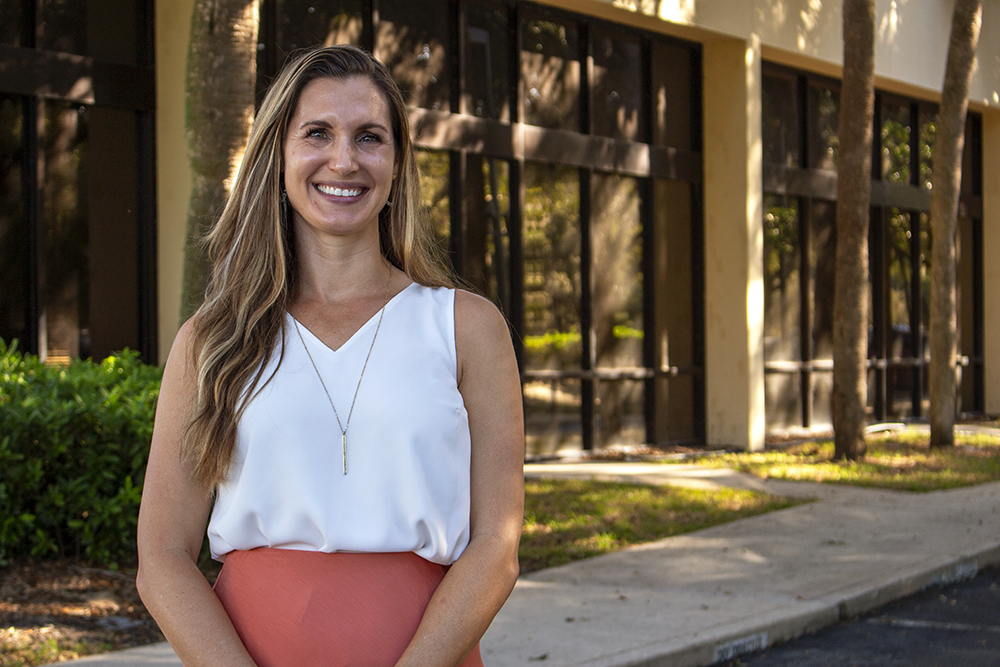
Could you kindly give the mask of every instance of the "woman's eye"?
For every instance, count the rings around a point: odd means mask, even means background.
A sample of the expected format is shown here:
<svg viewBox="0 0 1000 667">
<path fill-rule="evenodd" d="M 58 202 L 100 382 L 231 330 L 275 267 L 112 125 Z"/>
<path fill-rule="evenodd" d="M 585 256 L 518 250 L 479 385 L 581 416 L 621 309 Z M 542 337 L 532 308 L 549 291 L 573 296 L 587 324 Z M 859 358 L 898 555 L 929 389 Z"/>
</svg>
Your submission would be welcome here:
<svg viewBox="0 0 1000 667">
<path fill-rule="evenodd" d="M 307 132 L 307 138 L 317 138 L 321 139 L 326 138 L 326 131 L 317 127 L 316 129 L 312 129 Z"/>
<path fill-rule="evenodd" d="M 360 140 L 363 142 L 381 142 L 381 137 L 375 134 L 371 133 L 366 133 L 360 136 Z"/>
</svg>

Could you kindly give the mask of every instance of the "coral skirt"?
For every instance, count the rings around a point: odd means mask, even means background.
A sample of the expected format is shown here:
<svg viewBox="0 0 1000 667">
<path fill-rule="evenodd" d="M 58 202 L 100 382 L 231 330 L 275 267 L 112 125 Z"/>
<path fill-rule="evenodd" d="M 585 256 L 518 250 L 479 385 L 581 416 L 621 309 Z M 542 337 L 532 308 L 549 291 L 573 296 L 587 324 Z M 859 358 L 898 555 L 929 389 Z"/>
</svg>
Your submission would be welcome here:
<svg viewBox="0 0 1000 667">
<path fill-rule="evenodd" d="M 248 651 L 259 667 L 359 666 L 392 667 L 412 640 L 427 604 L 448 569 L 411 553 L 328 553 L 264 548 L 228 553 L 214 588 Z M 478 644 L 461 667 L 482 667 Z"/>
</svg>

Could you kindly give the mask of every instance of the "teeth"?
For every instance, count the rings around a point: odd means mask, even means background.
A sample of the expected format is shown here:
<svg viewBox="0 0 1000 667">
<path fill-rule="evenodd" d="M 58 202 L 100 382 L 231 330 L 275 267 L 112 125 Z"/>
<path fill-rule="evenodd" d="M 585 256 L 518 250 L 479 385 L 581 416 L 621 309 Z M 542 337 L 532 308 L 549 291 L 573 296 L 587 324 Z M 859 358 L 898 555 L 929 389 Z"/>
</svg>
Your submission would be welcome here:
<svg viewBox="0 0 1000 667">
<path fill-rule="evenodd" d="M 324 194 L 342 197 L 350 197 L 359 196 L 363 190 L 359 188 L 355 189 L 343 189 L 338 187 L 334 187 L 322 185 L 317 185 L 317 188 Z"/>
</svg>

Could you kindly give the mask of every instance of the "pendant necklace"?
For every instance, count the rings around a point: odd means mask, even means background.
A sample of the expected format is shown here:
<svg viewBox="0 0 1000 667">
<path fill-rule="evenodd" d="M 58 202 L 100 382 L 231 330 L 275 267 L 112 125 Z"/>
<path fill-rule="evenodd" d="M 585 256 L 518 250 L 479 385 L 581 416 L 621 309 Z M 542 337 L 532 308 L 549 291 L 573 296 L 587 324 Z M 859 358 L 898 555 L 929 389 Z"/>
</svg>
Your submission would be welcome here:
<svg viewBox="0 0 1000 667">
<path fill-rule="evenodd" d="M 386 286 L 385 295 L 375 333 L 363 366 L 347 418 L 346 423 L 342 423 L 331 396 L 327 388 L 301 333 L 297 320 L 293 317 L 293 323 L 301 343 L 312 365 L 337 420 L 342 436 L 343 475 L 347 475 L 347 443 L 346 436 L 361 382 L 377 337 L 388 301 L 392 272 L 391 266 Z"/>
</svg>

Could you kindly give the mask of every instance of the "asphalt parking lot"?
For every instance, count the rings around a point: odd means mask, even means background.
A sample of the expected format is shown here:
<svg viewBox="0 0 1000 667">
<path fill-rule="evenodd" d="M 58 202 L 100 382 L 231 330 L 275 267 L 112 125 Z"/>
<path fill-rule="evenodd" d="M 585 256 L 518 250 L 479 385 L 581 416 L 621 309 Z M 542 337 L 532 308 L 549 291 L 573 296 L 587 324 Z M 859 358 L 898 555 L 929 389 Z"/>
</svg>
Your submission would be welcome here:
<svg viewBox="0 0 1000 667">
<path fill-rule="evenodd" d="M 993 667 L 1000 665 L 1000 569 L 989 569 L 966 581 L 943 586 L 936 586 L 888 605 L 871 614 L 762 651 L 723 663 L 727 667 Z"/>
</svg>

